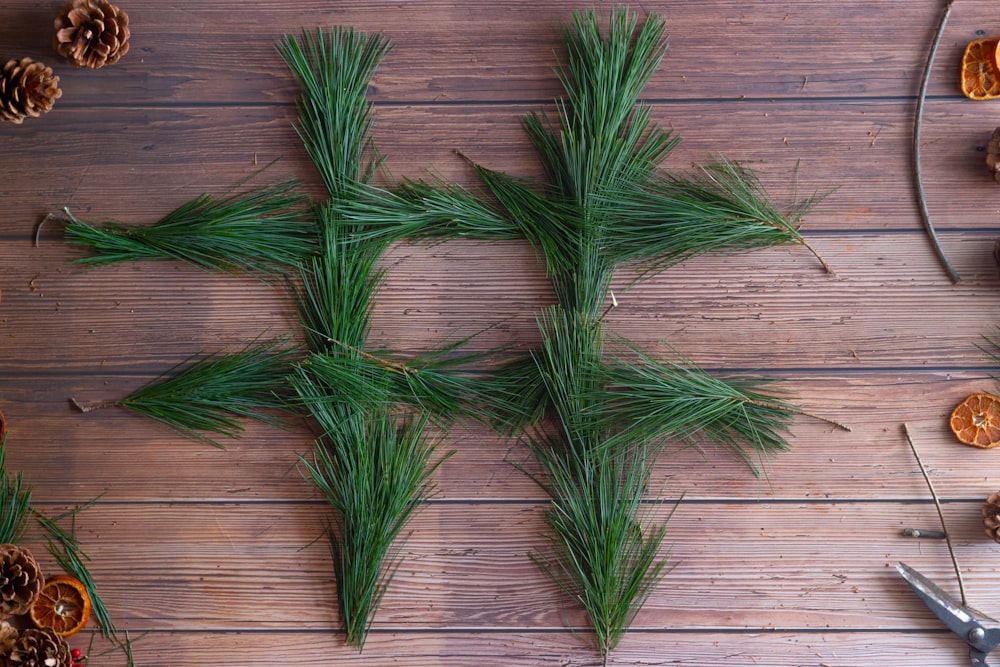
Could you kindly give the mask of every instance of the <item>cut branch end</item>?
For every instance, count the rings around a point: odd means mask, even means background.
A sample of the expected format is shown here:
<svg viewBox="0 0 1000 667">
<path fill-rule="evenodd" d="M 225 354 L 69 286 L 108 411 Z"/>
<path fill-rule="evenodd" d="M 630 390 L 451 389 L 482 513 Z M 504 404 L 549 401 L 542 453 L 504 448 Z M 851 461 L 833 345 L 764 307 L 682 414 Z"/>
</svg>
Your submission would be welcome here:
<svg viewBox="0 0 1000 667">
<path fill-rule="evenodd" d="M 118 406 L 120 402 L 116 401 L 110 401 L 86 404 L 80 403 L 75 397 L 71 397 L 70 400 L 71 404 L 82 413 L 86 413 L 102 409 Z"/>
</svg>

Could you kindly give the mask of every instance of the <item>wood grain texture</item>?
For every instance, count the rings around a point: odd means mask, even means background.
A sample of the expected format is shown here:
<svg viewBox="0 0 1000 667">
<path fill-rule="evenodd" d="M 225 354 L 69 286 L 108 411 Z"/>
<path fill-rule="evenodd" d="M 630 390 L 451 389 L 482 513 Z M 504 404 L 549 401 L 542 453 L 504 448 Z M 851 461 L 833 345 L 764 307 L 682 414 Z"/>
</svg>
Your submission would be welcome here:
<svg viewBox="0 0 1000 667">
<path fill-rule="evenodd" d="M 434 474 L 435 496 L 418 513 L 400 550 L 402 560 L 361 656 L 340 642 L 330 556 L 321 536 L 329 510 L 295 468 L 309 432 L 251 425 L 223 451 L 191 442 L 119 408 L 80 415 L 69 401 L 97 402 L 124 395 L 193 355 L 231 348 L 259 335 L 296 335 L 296 316 L 286 288 L 161 261 L 88 270 L 72 263 L 83 251 L 65 245 L 58 221 L 38 222 L 64 206 L 83 219 L 148 224 L 199 193 L 220 193 L 273 161 L 261 179 L 298 178 L 317 197 L 322 188 L 292 129 L 296 89 L 273 47 L 282 34 L 336 24 L 383 32 L 395 45 L 372 85 L 378 147 L 387 155 L 385 179 L 438 177 L 475 187 L 474 174 L 454 150 L 515 176 L 538 177 L 541 171 L 520 126 L 525 112 L 552 108 L 559 27 L 580 4 L 569 0 L 453 0 L 128 1 L 134 48 L 119 64 L 97 72 L 73 70 L 55 61 L 48 28 L 61 1 L 0 0 L 0 55 L 51 61 L 65 91 L 52 113 L 17 126 L 0 123 L 0 399 L 9 426 L 8 463 L 31 478 L 36 503 L 53 514 L 96 498 L 75 526 L 115 619 L 135 640 L 136 664 L 146 667 L 357 665 L 424 667 L 594 665 L 583 617 L 528 557 L 546 546 L 545 495 L 515 464 L 537 470 L 522 442 L 462 423 L 446 435 L 438 453 L 455 452 Z M 1000 230 L 1000 191 L 985 168 L 983 148 L 997 122 L 995 105 L 963 99 L 955 79 L 964 43 L 1000 29 L 990 3 L 956 3 L 930 81 L 921 146 L 928 203 L 946 251 L 964 280 L 953 286 L 937 264 L 922 228 L 912 187 L 911 125 L 919 78 L 942 3 L 929 0 L 800 2 L 652 0 L 635 9 L 666 17 L 671 48 L 646 93 L 654 118 L 683 140 L 664 166 L 683 171 L 719 152 L 752 165 L 779 201 L 820 191 L 830 195 L 803 220 L 803 233 L 837 272 L 829 276 L 802 247 L 698 258 L 637 283 L 638 267 L 619 270 L 609 321 L 616 331 L 657 355 L 683 355 L 716 373 L 751 373 L 777 380 L 806 412 L 850 426 L 850 433 L 807 415 L 790 423 L 792 450 L 763 462 L 759 479 L 723 450 L 669 443 L 653 474 L 649 517 L 663 518 L 682 500 L 668 526 L 670 570 L 613 657 L 613 665 L 848 667 L 965 664 L 966 648 L 928 612 L 890 567 L 901 559 L 956 590 L 945 544 L 901 537 L 902 527 L 937 528 L 937 514 L 901 429 L 906 422 L 943 503 L 973 605 L 1000 614 L 1000 546 L 988 541 L 979 524 L 979 503 L 1000 487 L 1000 453 L 961 447 L 947 431 L 949 410 L 969 392 L 997 389 L 998 363 L 981 348 L 1000 311 L 1000 279 L 991 252 Z M 536 343 L 535 312 L 553 300 L 541 265 L 526 243 L 397 245 L 383 259 L 388 278 L 375 303 L 373 340 L 408 354 L 478 331 L 477 348 Z M 90 664 L 125 665 L 121 652 L 104 655 L 98 639 Z M 33 549 L 53 569 L 42 542 Z"/>
<path fill-rule="evenodd" d="M 943 581 L 950 575 L 945 543 L 901 537 L 903 527 L 932 525 L 937 514 L 930 503 L 874 502 L 740 502 L 684 502 L 667 524 L 669 550 L 662 555 L 673 567 L 633 623 L 635 630 L 700 629 L 904 630 L 913 627 L 934 628 L 933 615 L 905 602 L 913 594 L 892 567 L 900 559 Z M 108 501 L 77 519 L 81 537 L 101 542 L 104 558 L 93 566 L 110 608 L 116 609 L 132 632 L 160 629 L 334 629 L 332 568 L 326 542 L 316 540 L 326 526 L 324 503 L 117 503 Z M 543 551 L 545 502 L 432 502 L 418 513 L 401 548 L 400 569 L 372 623 L 378 630 L 436 628 L 483 629 L 528 627 L 553 631 L 565 626 L 585 631 L 585 618 L 529 556 Z M 973 599 L 987 600 L 1000 581 L 1000 570 L 994 562 L 977 562 L 973 555 L 996 558 L 1000 550 L 971 518 L 979 504 L 955 501 L 946 508 L 959 558 L 966 564 L 966 585 Z M 664 521 L 674 506 L 674 500 L 648 507 L 648 522 Z M 136 551 L 129 538 L 138 532 L 147 534 L 148 548 Z"/>
<path fill-rule="evenodd" d="M 902 664 L 908 660 L 927 667 L 953 667 L 967 660 L 967 652 L 957 639 L 950 640 L 939 633 L 883 632 L 878 633 L 825 631 L 805 633 L 776 630 L 740 634 L 707 630 L 698 633 L 672 632 L 666 642 L 650 642 L 653 632 L 628 633 L 616 653 L 616 664 L 642 666 L 726 667 L 745 664 L 778 667 L 789 665 L 868 665 L 873 660 Z M 431 665 L 450 667 L 555 664 L 570 667 L 593 667 L 597 664 L 579 648 L 580 638 L 564 632 L 490 631 L 458 631 L 434 630 L 419 632 L 381 631 L 374 629 L 367 640 L 363 664 L 380 664 L 416 667 Z M 273 665 L 278 655 L 302 664 L 349 666 L 360 664 L 358 656 L 340 650 L 331 634 L 279 631 L 248 633 L 234 631 L 184 635 L 181 641 L 173 633 L 153 633 L 141 636 L 134 649 L 152 664 L 232 664 L 235 655 L 253 665 Z M 380 662 L 374 657 L 392 651 L 392 661 Z"/>
<path fill-rule="evenodd" d="M 82 219 L 150 223 L 202 192 L 221 193 L 273 161 L 266 178 L 300 178 L 317 195 L 319 183 L 291 127 L 295 112 L 289 104 L 255 106 L 218 106 L 88 107 L 61 109 L 29 125 L 0 127 L 0 150 L 15 168 L 0 185 L 0 195 L 12 204 L 0 213 L 4 222 L 3 239 L 31 240 L 38 220 L 65 207 Z M 804 221 L 804 232 L 922 231 L 912 189 L 910 135 L 912 104 L 908 99 L 819 99 L 652 102 L 655 119 L 682 140 L 664 166 L 681 173 L 720 154 L 750 164 L 781 205 L 796 195 L 830 194 Z M 386 157 L 384 178 L 441 178 L 475 186 L 470 167 L 454 153 L 458 149 L 486 166 L 519 176 L 538 177 L 541 171 L 520 124 L 526 113 L 547 108 L 544 104 L 496 104 L 384 105 L 376 110 L 375 138 Z M 925 113 L 922 151 L 929 208 L 939 229 L 996 231 L 1000 226 L 1000 209 L 996 208 L 997 186 L 986 169 L 983 150 L 996 122 L 984 105 L 966 100 L 929 100 Z M 50 243 L 59 239 L 57 223 L 44 227 L 40 239 Z M 148 197 L 148 183 L 161 184 L 163 197 Z"/>
<path fill-rule="evenodd" d="M 87 106 L 104 103 L 112 90 L 117 104 L 212 103 L 285 102 L 295 91 L 271 45 L 284 34 L 315 26 L 350 25 L 366 31 L 382 32 L 397 45 L 375 82 L 376 99 L 430 102 L 549 100 L 559 92 L 550 70 L 558 29 L 580 5 L 570 0 L 489 2 L 474 0 L 459 5 L 447 0 L 419 0 L 382 2 L 305 0 L 278 4 L 261 0 L 200 3 L 196 5 L 139 0 L 129 3 L 134 51 L 113 70 L 96 77 L 84 70 L 63 73 L 68 96 L 61 104 Z M 670 46 L 665 64 L 648 90 L 651 98 L 698 98 L 734 100 L 740 97 L 911 97 L 917 92 L 916 78 L 940 12 L 938 2 L 858 1 L 837 4 L 808 0 L 790 4 L 726 0 L 693 6 L 683 0 L 660 0 L 643 8 L 667 19 Z M 31 3 L 9 0 L 0 6 L 8 18 L 0 29 L 0 39 L 14 52 L 51 60 L 47 31 L 59 2 Z M 954 70 L 960 54 L 954 53 L 994 19 L 989 7 L 971 5 L 953 13 L 930 94 L 959 96 Z M 604 0 L 586 5 L 605 9 L 616 4 Z"/>
</svg>

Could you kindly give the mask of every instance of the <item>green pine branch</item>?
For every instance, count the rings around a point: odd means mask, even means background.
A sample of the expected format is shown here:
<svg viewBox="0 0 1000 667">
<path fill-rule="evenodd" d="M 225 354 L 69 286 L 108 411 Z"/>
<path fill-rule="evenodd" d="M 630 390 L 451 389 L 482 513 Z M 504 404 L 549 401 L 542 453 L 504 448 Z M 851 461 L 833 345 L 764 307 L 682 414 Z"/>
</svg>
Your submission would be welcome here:
<svg viewBox="0 0 1000 667">
<path fill-rule="evenodd" d="M 496 411 L 501 429 L 526 428 L 528 442 L 544 468 L 536 478 L 554 499 L 547 518 L 554 535 L 553 552 L 535 556 L 560 585 L 587 610 L 605 662 L 666 567 L 661 548 L 665 526 L 650 522 L 641 510 L 652 463 L 665 440 L 721 443 L 753 466 L 758 457 L 787 448 L 785 437 L 790 418 L 801 412 L 766 389 L 768 383 L 751 379 L 725 379 L 703 372 L 687 360 L 660 362 L 625 345 L 605 350 L 605 313 L 614 271 L 627 263 L 648 272 L 660 271 L 701 253 L 739 251 L 805 242 L 798 230 L 802 216 L 823 197 L 795 201 L 783 208 L 774 203 L 751 169 L 722 157 L 682 175 L 660 168 L 679 140 L 656 124 L 641 97 L 667 49 L 663 20 L 653 14 L 642 23 L 629 10 L 615 10 L 603 27 L 594 12 L 578 12 L 564 29 L 565 60 L 556 70 L 566 94 L 556 102 L 554 118 L 543 112 L 526 115 L 523 126 L 548 176 L 544 182 L 528 182 L 473 163 L 484 192 L 441 183 L 407 181 L 389 189 L 360 184 L 331 204 L 357 240 L 389 242 L 405 238 L 527 239 L 540 252 L 558 303 L 538 316 L 542 342 L 529 360 L 517 360 L 497 371 L 493 379 L 505 390 L 523 397 Z M 556 436 L 533 436 L 532 423 L 546 413 L 554 416 Z M 347 385 L 347 366 L 335 378 Z"/>
<path fill-rule="evenodd" d="M 301 87 L 296 128 L 327 188 L 329 199 L 316 205 L 320 241 L 317 253 L 300 267 L 300 284 L 292 286 L 310 354 L 288 377 L 295 394 L 288 404 L 305 414 L 317 433 L 311 456 L 301 458 L 305 475 L 327 500 L 334 514 L 330 533 L 340 617 L 348 643 L 362 649 L 373 617 L 399 562 L 399 545 L 405 526 L 430 491 L 430 477 L 440 461 L 433 456 L 437 444 L 425 435 L 430 422 L 443 428 L 462 416 L 494 421 L 509 419 L 519 403 L 495 416 L 491 409 L 498 397 L 477 380 L 474 367 L 490 354 L 462 352 L 466 340 L 411 358 L 372 347 L 368 342 L 373 299 L 385 276 L 379 263 L 390 243 L 412 229 L 412 223 L 379 203 L 390 200 L 410 206 L 419 185 L 406 197 L 385 193 L 369 183 L 381 160 L 371 141 L 372 109 L 366 98 L 370 79 L 390 47 L 382 37 L 338 28 L 284 37 L 277 48 Z M 461 200 L 458 194 L 442 197 L 451 203 Z"/>
<path fill-rule="evenodd" d="M 348 190 L 348 196 L 331 202 L 343 219 L 352 224 L 353 238 L 358 242 L 380 239 L 389 242 L 404 240 L 446 238 L 468 238 L 493 241 L 514 240 L 523 238 L 523 230 L 518 229 L 509 219 L 483 199 L 482 195 L 458 185 L 418 180 L 405 180 L 390 189 L 367 184 L 358 185 Z"/>
<path fill-rule="evenodd" d="M 819 195 L 793 202 L 783 209 L 773 201 L 753 171 L 737 162 L 721 157 L 686 173 L 660 173 L 641 183 L 620 182 L 602 194 L 602 205 L 616 223 L 609 237 L 609 253 L 616 265 L 635 264 L 649 272 L 663 270 L 697 255 L 713 252 L 738 252 L 783 245 L 802 244 L 812 252 L 828 272 L 833 272 L 823 259 L 805 240 L 798 231 L 801 218 L 824 197 Z"/>
<path fill-rule="evenodd" d="M 243 349 L 228 353 L 217 352 L 167 371 L 155 380 L 123 398 L 86 406 L 73 399 L 74 404 L 83 412 L 118 406 L 162 423 L 184 437 L 218 447 L 224 447 L 211 436 L 238 438 L 244 430 L 243 420 L 251 420 L 274 426 L 284 425 L 283 412 L 287 406 L 287 377 L 298 354 L 298 350 L 283 340 L 250 341 Z"/>
<path fill-rule="evenodd" d="M 74 262 L 88 265 L 105 265 L 119 262 L 158 259 L 171 259 L 185 262 L 206 270 L 230 273 L 249 273 L 264 276 L 285 274 L 316 251 L 316 231 L 308 207 L 308 199 L 297 191 L 297 181 L 287 181 L 229 193 L 221 197 L 203 194 L 179 207 L 152 225 L 144 226 L 109 223 L 94 225 L 79 220 L 66 209 L 65 238 L 68 243 L 87 247 L 93 253 Z"/>
<path fill-rule="evenodd" d="M 6 459 L 7 436 L 5 432 L 0 440 L 0 544 L 21 543 L 36 537 L 31 533 L 32 519 L 49 535 L 48 549 L 58 565 L 81 582 L 91 600 L 93 612 L 102 634 L 107 638 L 117 643 L 117 631 L 110 613 L 87 566 L 90 557 L 84 552 L 74 532 L 64 530 L 59 524 L 60 520 L 91 507 L 96 501 L 86 503 L 56 517 L 48 517 L 31 504 L 32 488 L 21 470 L 14 474 L 7 468 Z"/>
<path fill-rule="evenodd" d="M 540 481 L 553 500 L 545 516 L 553 532 L 550 552 L 535 552 L 532 556 L 570 598 L 580 603 L 590 618 L 595 633 L 596 647 L 605 660 L 619 643 L 635 615 L 652 592 L 668 567 L 663 546 L 667 520 L 657 521 L 643 501 L 648 489 L 650 471 L 644 454 L 618 449 L 593 449 L 565 442 L 532 440 L 528 444 L 543 466 L 546 475 Z M 573 454 L 581 449 L 589 454 L 578 457 Z"/>
<path fill-rule="evenodd" d="M 614 447 L 632 442 L 644 442 L 654 448 L 666 441 L 679 441 L 698 446 L 710 443 L 723 446 L 757 473 L 760 461 L 769 455 L 789 449 L 787 438 L 792 417 L 803 412 L 780 397 L 774 380 L 751 377 L 724 377 L 708 373 L 688 360 L 657 360 L 624 343 L 625 351 L 614 357 L 608 356 L 597 371 L 600 378 L 600 401 L 594 399 L 592 413 L 597 426 L 611 433 L 604 446 Z"/>
<path fill-rule="evenodd" d="M 388 245 L 382 241 L 357 242 L 344 227 L 332 203 L 328 202 L 317 206 L 318 217 L 322 226 L 319 252 L 300 267 L 300 283 L 292 286 L 298 306 L 298 313 L 310 351 L 319 353 L 336 349 L 335 341 L 360 349 L 365 346 L 368 338 L 373 297 L 383 282 L 385 273 L 378 264 Z"/>
<path fill-rule="evenodd" d="M 334 510 L 334 525 L 329 533 L 337 583 L 339 615 L 348 643 L 362 650 L 375 611 L 387 588 L 400 558 L 400 537 L 410 518 L 432 491 L 430 477 L 441 461 L 432 459 L 436 444 L 426 438 L 427 417 L 400 414 L 389 405 L 376 406 L 366 405 L 362 411 L 328 399 L 328 387 L 307 372 L 301 372 L 292 380 L 300 399 L 307 404 L 319 434 L 311 457 L 301 459 L 305 474 Z"/>
<path fill-rule="evenodd" d="M 12 475 L 8 470 L 6 464 L 6 445 L 7 435 L 5 431 L 0 442 L 0 543 L 6 544 L 18 542 L 26 533 L 32 513 L 31 499 L 32 491 L 30 486 L 25 479 L 22 470 Z"/>
<path fill-rule="evenodd" d="M 327 32 L 321 29 L 303 32 L 301 36 L 287 35 L 277 44 L 277 50 L 300 86 L 301 94 L 296 102 L 298 117 L 295 127 L 309 156 L 319 172 L 332 199 L 342 198 L 349 187 L 369 181 L 381 161 L 372 141 L 371 132 L 374 122 L 367 96 L 370 84 L 378 67 L 391 49 L 391 45 L 382 35 L 357 32 L 351 28 L 335 27 Z"/>
<path fill-rule="evenodd" d="M 498 425 L 518 418 L 527 419 L 528 408 L 523 403 L 522 386 L 511 382 L 502 376 L 493 376 L 477 367 L 492 352 L 462 352 L 458 350 L 469 341 L 462 341 L 412 357 L 405 357 L 389 351 L 379 350 L 368 352 L 333 340 L 331 352 L 315 353 L 299 365 L 297 372 L 315 377 L 327 390 L 321 400 L 325 402 L 340 402 L 360 411 L 370 405 L 391 405 L 408 406 L 444 427 L 462 419 L 469 419 L 489 425 Z"/>
</svg>

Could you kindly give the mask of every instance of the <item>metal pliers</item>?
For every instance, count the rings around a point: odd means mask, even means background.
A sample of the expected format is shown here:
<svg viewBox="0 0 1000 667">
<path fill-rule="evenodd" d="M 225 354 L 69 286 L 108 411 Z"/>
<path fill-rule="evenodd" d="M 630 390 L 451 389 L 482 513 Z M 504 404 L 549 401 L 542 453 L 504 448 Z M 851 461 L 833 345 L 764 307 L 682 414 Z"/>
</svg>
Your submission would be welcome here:
<svg viewBox="0 0 1000 667">
<path fill-rule="evenodd" d="M 989 667 L 986 659 L 989 653 L 1000 644 L 1000 628 L 986 628 L 977 621 L 972 612 L 927 578 L 906 564 L 901 562 L 895 567 L 932 612 L 969 646 L 969 654 L 972 667 Z"/>
</svg>

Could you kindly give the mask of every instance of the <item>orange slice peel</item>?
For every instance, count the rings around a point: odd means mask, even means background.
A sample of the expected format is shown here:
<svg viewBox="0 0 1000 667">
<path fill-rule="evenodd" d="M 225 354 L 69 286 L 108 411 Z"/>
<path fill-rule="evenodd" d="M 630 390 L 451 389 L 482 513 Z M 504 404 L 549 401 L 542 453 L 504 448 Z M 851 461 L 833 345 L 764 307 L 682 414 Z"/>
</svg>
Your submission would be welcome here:
<svg viewBox="0 0 1000 667">
<path fill-rule="evenodd" d="M 57 575 L 47 579 L 36 602 L 28 612 L 33 623 L 40 628 L 50 628 L 62 637 L 69 637 L 80 631 L 86 624 L 90 616 L 92 604 L 84 584 L 74 577 L 67 575 Z"/>
<path fill-rule="evenodd" d="M 998 64 L 997 52 L 1000 47 L 1000 42 L 995 39 L 984 38 L 972 41 L 967 45 L 962 58 L 960 82 L 963 94 L 971 99 L 978 100 L 988 100 L 1000 97 L 1000 68 Z"/>
<path fill-rule="evenodd" d="M 994 448 L 1000 445 L 1000 397 L 984 392 L 977 392 L 967 397 L 953 409 L 949 422 L 950 428 L 959 441 L 967 445 L 984 449 Z"/>
</svg>

